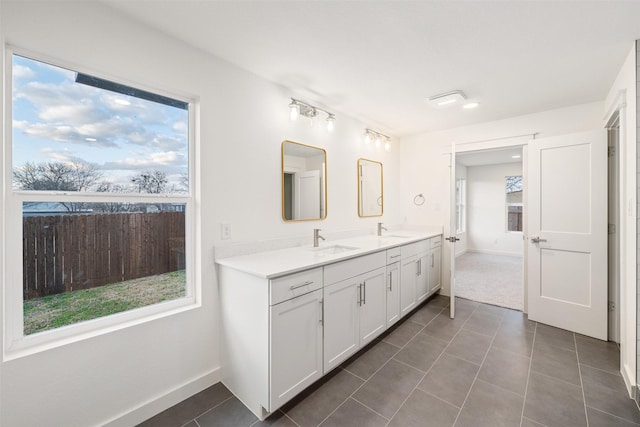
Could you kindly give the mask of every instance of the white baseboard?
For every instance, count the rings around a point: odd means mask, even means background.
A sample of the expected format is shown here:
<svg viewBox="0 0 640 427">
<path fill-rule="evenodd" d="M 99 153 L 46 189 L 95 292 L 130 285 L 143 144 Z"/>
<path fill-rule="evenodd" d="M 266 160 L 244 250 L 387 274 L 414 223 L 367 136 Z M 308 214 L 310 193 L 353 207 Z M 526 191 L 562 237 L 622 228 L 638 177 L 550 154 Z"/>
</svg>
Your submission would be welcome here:
<svg viewBox="0 0 640 427">
<path fill-rule="evenodd" d="M 162 395 L 156 397 L 136 407 L 109 420 L 103 424 L 106 427 L 128 427 L 136 425 L 173 406 L 178 403 L 221 381 L 221 371 L 219 367 L 199 377 L 189 381 Z"/>
<path fill-rule="evenodd" d="M 497 255 L 511 256 L 518 257 L 523 257 L 522 253 L 509 252 L 503 251 L 496 251 L 481 249 L 477 249 L 469 248 L 468 247 L 467 252 L 480 253 L 484 254 Z"/>
<path fill-rule="evenodd" d="M 633 381 L 634 375 L 630 371 L 628 365 L 624 364 L 621 367 L 621 373 L 626 387 L 628 392 L 629 396 L 634 399 L 636 398 L 635 393 L 635 381 Z"/>
</svg>

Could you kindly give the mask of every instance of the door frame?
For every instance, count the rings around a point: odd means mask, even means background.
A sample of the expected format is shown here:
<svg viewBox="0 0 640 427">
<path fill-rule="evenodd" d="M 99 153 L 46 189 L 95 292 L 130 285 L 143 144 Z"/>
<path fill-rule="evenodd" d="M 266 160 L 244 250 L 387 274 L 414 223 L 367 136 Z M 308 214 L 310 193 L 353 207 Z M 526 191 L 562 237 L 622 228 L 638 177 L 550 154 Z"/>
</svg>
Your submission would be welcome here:
<svg viewBox="0 0 640 427">
<path fill-rule="evenodd" d="M 457 143 L 452 143 L 450 150 L 450 168 L 452 167 L 451 160 L 455 160 L 457 154 L 478 152 L 511 148 L 522 147 L 523 182 L 523 200 L 526 200 L 528 188 L 528 170 L 526 165 L 528 157 L 528 145 L 531 140 L 535 140 L 538 132 L 533 133 L 476 141 Z M 527 278 L 528 266 L 527 256 L 528 254 L 528 227 L 527 223 L 528 217 L 528 207 L 526 202 L 523 206 L 523 268 L 522 275 L 523 297 L 523 313 L 528 313 L 528 282 Z M 451 225 L 456 212 L 450 209 L 449 222 Z M 454 284 L 450 282 L 450 296 L 455 294 Z M 455 250 L 455 246 L 449 243 L 448 248 L 449 251 Z M 450 230 L 450 236 L 455 236 L 455 230 Z M 455 197 L 452 193 L 455 190 L 450 190 L 450 197 Z M 449 276 L 454 278 L 454 273 Z M 453 309 L 451 317 L 453 318 Z M 455 184 L 451 188 L 455 188 Z"/>
</svg>

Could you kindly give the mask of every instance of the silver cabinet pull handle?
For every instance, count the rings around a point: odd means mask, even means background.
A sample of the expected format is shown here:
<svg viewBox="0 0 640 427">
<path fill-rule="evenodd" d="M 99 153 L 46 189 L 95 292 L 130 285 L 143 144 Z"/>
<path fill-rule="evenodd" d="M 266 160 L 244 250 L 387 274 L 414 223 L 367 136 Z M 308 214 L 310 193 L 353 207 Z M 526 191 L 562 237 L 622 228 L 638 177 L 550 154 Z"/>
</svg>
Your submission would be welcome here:
<svg viewBox="0 0 640 427">
<path fill-rule="evenodd" d="M 293 285 L 290 288 L 291 292 L 292 291 L 301 287 L 307 286 L 312 284 L 315 282 L 311 281 L 307 281 L 301 284 L 295 285 Z"/>
<path fill-rule="evenodd" d="M 320 318 L 319 322 L 322 326 L 323 324 L 324 317 L 323 314 L 323 300 L 319 300 L 320 310 Z"/>
<path fill-rule="evenodd" d="M 434 268 L 434 255 L 432 252 L 431 257 L 431 268 Z"/>
<path fill-rule="evenodd" d="M 362 305 L 362 284 L 358 284 L 358 299 L 357 303 L 359 307 L 360 306 Z"/>
<path fill-rule="evenodd" d="M 389 272 L 389 291 L 392 292 L 392 272 Z"/>
<path fill-rule="evenodd" d="M 366 304 L 366 282 L 364 282 L 363 285 L 363 304 Z"/>
<path fill-rule="evenodd" d="M 547 242 L 547 240 L 536 236 L 531 238 L 532 243 L 538 243 Z"/>
<path fill-rule="evenodd" d="M 394 259 L 401 256 L 401 254 L 396 254 L 398 255 L 393 255 L 389 257 L 392 259 Z"/>
</svg>

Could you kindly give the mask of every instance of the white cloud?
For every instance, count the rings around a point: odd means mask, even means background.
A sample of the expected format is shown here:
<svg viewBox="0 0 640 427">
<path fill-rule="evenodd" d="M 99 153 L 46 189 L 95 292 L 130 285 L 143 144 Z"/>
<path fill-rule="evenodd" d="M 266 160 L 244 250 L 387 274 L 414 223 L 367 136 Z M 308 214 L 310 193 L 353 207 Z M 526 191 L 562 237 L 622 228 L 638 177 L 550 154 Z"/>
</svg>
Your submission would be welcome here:
<svg viewBox="0 0 640 427">
<path fill-rule="evenodd" d="M 186 158 L 182 153 L 171 151 L 167 152 L 155 152 L 150 154 L 146 157 L 130 157 L 120 160 L 105 163 L 102 167 L 104 169 L 111 169 L 115 170 L 122 169 L 159 169 L 163 170 L 167 167 L 186 167 Z"/>
<path fill-rule="evenodd" d="M 12 72 L 14 79 L 19 79 L 32 77 L 35 75 L 34 71 L 30 68 L 29 67 L 17 64 L 15 64 L 14 63 Z"/>
</svg>

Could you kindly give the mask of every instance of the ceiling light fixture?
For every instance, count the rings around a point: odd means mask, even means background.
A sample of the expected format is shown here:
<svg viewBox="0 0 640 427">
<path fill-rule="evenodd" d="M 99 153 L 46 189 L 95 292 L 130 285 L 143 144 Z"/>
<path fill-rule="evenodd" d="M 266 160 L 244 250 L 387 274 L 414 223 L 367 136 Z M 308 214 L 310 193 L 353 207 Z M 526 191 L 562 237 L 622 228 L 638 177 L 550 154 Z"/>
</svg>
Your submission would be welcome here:
<svg viewBox="0 0 640 427">
<path fill-rule="evenodd" d="M 518 159 L 521 158 L 521 155 L 512 155 L 511 157 L 514 159 Z"/>
<path fill-rule="evenodd" d="M 390 151 L 390 138 L 389 136 L 373 130 L 366 128 L 364 134 L 364 140 L 365 144 L 369 145 L 373 141 L 375 141 L 375 146 L 380 147 L 384 143 L 384 147 L 386 151 Z"/>
<path fill-rule="evenodd" d="M 327 115 L 326 122 L 327 129 L 330 133 L 334 130 L 335 124 L 335 115 L 323 109 L 293 98 L 291 98 L 291 103 L 289 104 L 290 114 L 290 119 L 293 121 L 297 120 L 298 116 L 301 116 L 309 118 L 311 126 L 313 126 L 318 115 L 322 112 Z"/>
<path fill-rule="evenodd" d="M 451 107 L 458 104 L 462 102 L 466 99 L 466 95 L 462 91 L 458 90 L 453 91 L 444 93 L 432 96 L 427 99 L 427 103 L 433 107 L 439 109 Z"/>
<path fill-rule="evenodd" d="M 473 109 L 479 106 L 479 103 L 474 101 L 473 102 L 469 102 L 463 105 L 463 108 L 466 109 Z"/>
</svg>

